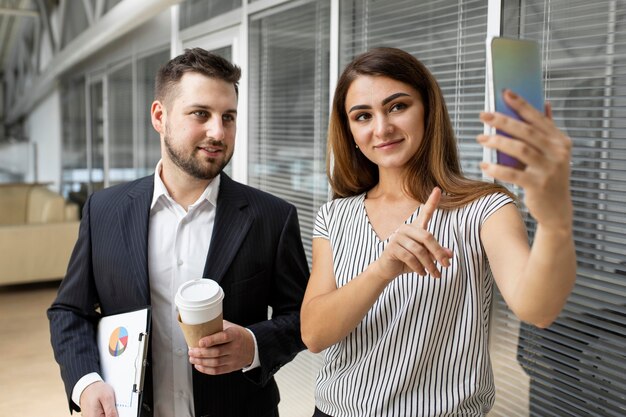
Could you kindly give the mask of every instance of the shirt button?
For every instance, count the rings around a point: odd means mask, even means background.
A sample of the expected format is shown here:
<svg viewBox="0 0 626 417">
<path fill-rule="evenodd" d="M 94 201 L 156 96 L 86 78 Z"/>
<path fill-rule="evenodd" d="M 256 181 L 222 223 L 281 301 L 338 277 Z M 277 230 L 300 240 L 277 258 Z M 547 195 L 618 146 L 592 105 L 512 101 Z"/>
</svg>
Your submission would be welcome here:
<svg viewBox="0 0 626 417">
<path fill-rule="evenodd" d="M 182 357 L 184 353 L 184 350 L 182 349 L 176 349 L 175 354 L 181 357 Z"/>
<path fill-rule="evenodd" d="M 179 266 L 183 265 L 183 260 L 179 259 L 177 261 L 177 265 Z"/>
<path fill-rule="evenodd" d="M 183 391 L 179 391 L 178 393 L 178 397 L 180 398 L 184 398 L 185 397 L 185 393 Z"/>
</svg>

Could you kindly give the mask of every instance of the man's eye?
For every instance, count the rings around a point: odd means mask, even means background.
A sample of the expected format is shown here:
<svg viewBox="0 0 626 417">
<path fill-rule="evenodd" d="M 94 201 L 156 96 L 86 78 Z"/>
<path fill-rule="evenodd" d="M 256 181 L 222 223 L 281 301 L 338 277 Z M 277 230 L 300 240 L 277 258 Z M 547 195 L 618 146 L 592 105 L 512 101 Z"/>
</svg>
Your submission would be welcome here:
<svg viewBox="0 0 626 417">
<path fill-rule="evenodd" d="M 230 114 L 227 114 L 223 116 L 223 120 L 226 122 L 234 122 L 236 120 L 235 116 Z"/>
<path fill-rule="evenodd" d="M 193 112 L 194 115 L 199 117 L 206 118 L 208 117 L 208 112 L 199 110 Z"/>
</svg>

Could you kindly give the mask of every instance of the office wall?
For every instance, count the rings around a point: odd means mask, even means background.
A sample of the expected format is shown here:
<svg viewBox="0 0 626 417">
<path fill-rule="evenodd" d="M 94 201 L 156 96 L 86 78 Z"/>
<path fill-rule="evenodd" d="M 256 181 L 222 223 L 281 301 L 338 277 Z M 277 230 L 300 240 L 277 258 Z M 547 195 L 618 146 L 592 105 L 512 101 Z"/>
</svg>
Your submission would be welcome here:
<svg viewBox="0 0 626 417">
<path fill-rule="evenodd" d="M 58 191 L 60 184 L 61 158 L 61 121 L 60 94 L 57 87 L 52 92 L 41 101 L 28 116 L 25 125 L 25 133 L 30 142 L 35 145 L 35 149 L 34 164 L 29 171 L 26 181 L 52 183 L 51 188 Z"/>
</svg>

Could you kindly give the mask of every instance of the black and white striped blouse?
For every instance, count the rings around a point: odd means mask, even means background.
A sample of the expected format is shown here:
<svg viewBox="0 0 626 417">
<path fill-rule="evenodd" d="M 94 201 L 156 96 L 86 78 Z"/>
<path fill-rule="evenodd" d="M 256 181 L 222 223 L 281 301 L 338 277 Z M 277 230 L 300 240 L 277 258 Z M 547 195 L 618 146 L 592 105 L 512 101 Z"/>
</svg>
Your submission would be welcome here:
<svg viewBox="0 0 626 417">
<path fill-rule="evenodd" d="M 324 361 L 316 380 L 316 407 L 333 417 L 398 416 L 484 416 L 493 405 L 495 390 L 488 352 L 488 328 L 493 279 L 479 236 L 481 225 L 491 214 L 513 200 L 504 194 L 494 193 L 454 210 L 436 210 L 427 228 L 442 245 L 454 251 L 450 267 L 442 269 L 442 278 L 421 277 L 414 273 L 400 275 L 389 284 L 357 327 L 344 339 L 324 351 Z M 344 285 L 380 256 L 388 242 L 379 240 L 368 220 L 364 204 L 365 194 L 353 197 L 333 200 L 320 208 L 312 237 L 329 239 L 331 245 L 337 288 Z M 411 223 L 419 212 L 419 207 L 406 222 Z"/>
</svg>

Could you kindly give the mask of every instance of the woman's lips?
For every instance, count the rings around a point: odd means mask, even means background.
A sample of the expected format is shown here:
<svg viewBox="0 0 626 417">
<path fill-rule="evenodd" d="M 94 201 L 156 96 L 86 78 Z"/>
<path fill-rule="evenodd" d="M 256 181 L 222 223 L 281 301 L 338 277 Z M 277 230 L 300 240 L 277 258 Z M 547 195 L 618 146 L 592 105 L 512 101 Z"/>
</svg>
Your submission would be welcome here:
<svg viewBox="0 0 626 417">
<path fill-rule="evenodd" d="M 396 139 L 398 140 L 393 140 L 385 142 L 375 146 L 375 149 L 380 149 L 385 150 L 383 149 L 388 149 L 399 143 L 403 141 L 405 139 Z"/>
</svg>

